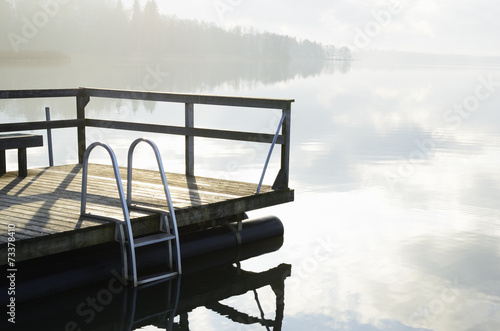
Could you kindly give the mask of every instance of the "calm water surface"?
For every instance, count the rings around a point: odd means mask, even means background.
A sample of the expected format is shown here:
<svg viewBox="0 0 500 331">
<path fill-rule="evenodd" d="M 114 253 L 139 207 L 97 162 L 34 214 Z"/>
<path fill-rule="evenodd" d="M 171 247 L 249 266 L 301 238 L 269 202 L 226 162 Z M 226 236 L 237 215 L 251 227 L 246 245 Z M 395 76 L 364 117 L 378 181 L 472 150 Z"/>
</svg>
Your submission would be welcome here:
<svg viewBox="0 0 500 331">
<path fill-rule="evenodd" d="M 318 330 L 496 330 L 500 328 L 500 217 L 499 209 L 500 181 L 498 166 L 500 159 L 500 91 L 499 69 L 473 66 L 447 68 L 410 66 L 393 68 L 360 65 L 343 75 L 327 75 L 290 82 L 283 90 L 295 91 L 292 185 L 297 191 L 296 202 L 273 210 L 286 224 L 285 247 L 274 255 L 292 264 L 292 277 L 287 280 L 285 330 L 313 329 Z M 256 268 L 268 256 L 247 263 Z"/>
<path fill-rule="evenodd" d="M 500 322 L 500 98 L 500 66 L 474 64 L 442 66 L 401 65 L 393 66 L 355 62 L 350 69 L 307 76 L 297 76 L 277 83 L 221 84 L 211 87 L 207 93 L 295 99 L 292 109 L 292 150 L 291 187 L 296 190 L 296 202 L 250 213 L 250 217 L 269 214 L 278 215 L 285 225 L 284 245 L 279 251 L 241 262 L 243 270 L 258 272 L 265 271 L 282 263 L 292 264 L 292 273 L 285 281 L 283 330 L 500 330 Z M 257 182 L 267 149 L 246 143 L 225 143 L 201 139 L 197 141 L 197 174 Z M 107 102 L 89 104 L 89 115 L 182 124 L 182 106 Z M 273 132 L 279 118 L 279 112 L 259 111 L 251 115 L 226 109 L 207 112 L 200 106 L 196 113 L 196 125 L 201 126 Z M 269 286 L 257 290 L 261 312 L 252 291 L 220 301 L 225 305 L 252 316 L 274 319 L 276 314 L 276 296 Z M 266 326 L 258 323 L 243 325 L 204 306 L 189 312 L 189 330 L 266 330 Z M 183 171 L 182 138 L 153 136 L 162 144 L 167 171 Z M 114 145 L 122 159 L 133 138 L 111 132 L 96 131 L 88 135 Z M 2 120 L 43 119 L 43 111 L 36 114 L 14 112 L 11 104 L 2 107 Z M 77 154 L 60 146 L 57 163 L 75 162 Z M 56 119 L 70 115 L 55 101 L 50 101 Z M 40 151 L 29 157 L 38 165 L 46 165 L 46 156 Z M 278 166 L 275 157 L 265 181 L 271 182 Z M 59 132 L 61 136 L 73 137 L 73 133 Z M 157 330 L 152 325 L 144 330 Z M 15 168 L 15 158 L 9 164 Z"/>
</svg>

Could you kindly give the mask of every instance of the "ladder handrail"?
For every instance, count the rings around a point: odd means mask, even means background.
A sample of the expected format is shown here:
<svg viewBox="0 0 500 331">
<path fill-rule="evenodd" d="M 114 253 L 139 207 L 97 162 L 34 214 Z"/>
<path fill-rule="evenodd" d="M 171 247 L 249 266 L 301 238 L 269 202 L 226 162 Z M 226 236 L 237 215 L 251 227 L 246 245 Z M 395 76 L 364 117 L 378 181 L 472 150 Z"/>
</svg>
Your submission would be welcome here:
<svg viewBox="0 0 500 331">
<path fill-rule="evenodd" d="M 117 160 L 115 154 L 110 146 L 104 143 L 99 142 L 95 142 L 89 145 L 84 154 L 83 163 L 82 183 L 81 204 L 81 215 L 89 217 L 99 218 L 99 216 L 86 213 L 87 192 L 88 162 L 91 151 L 98 146 L 103 147 L 108 153 L 111 159 L 122 209 L 124 217 L 123 221 L 111 218 L 107 218 L 105 219 L 114 221 L 121 226 L 124 222 L 126 226 L 128 239 L 131 246 L 129 247 L 133 247 L 133 238 L 128 206 L 127 205 L 120 174 Z M 135 253 L 134 249 L 130 249 L 134 284 L 137 278 Z"/>
<path fill-rule="evenodd" d="M 128 207 L 130 207 L 132 203 L 132 175 L 133 153 L 136 147 L 139 143 L 144 142 L 150 145 L 154 151 L 157 162 L 158 168 L 162 181 L 170 215 L 174 234 L 177 239 L 175 241 L 177 253 L 177 262 L 178 274 L 181 275 L 180 250 L 178 231 L 176 219 L 175 212 L 172 201 L 170 192 L 168 187 L 168 183 L 166 178 L 164 169 L 163 164 L 159 150 L 156 144 L 152 141 L 146 138 L 138 138 L 130 145 L 128 153 L 127 176 L 127 198 L 126 202 Z"/>
<path fill-rule="evenodd" d="M 109 154 L 111 159 L 118 191 L 122 209 L 125 221 L 129 220 L 129 214 L 127 206 L 118 166 L 117 160 L 115 154 L 109 145 L 99 142 L 93 142 L 86 150 L 84 156 L 83 163 L 82 184 L 81 207 L 81 215 L 91 215 L 86 213 L 86 209 L 88 173 L 88 160 L 91 152 L 95 147 L 100 146 L 104 148 Z M 121 220 L 116 219 L 117 222 Z"/>
<path fill-rule="evenodd" d="M 261 189 L 265 174 L 272 154 L 275 145 L 281 129 L 283 125 L 284 120 L 286 116 L 286 112 L 283 112 L 281 119 L 279 123 L 268 153 L 263 169 L 257 189 L 255 193 L 255 194 L 259 194 Z"/>
</svg>

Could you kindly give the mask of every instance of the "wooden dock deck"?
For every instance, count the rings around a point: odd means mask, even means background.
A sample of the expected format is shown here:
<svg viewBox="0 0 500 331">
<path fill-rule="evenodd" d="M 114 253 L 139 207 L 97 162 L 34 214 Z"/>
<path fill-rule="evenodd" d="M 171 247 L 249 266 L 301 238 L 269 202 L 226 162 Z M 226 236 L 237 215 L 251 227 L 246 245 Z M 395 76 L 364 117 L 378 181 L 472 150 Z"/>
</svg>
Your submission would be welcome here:
<svg viewBox="0 0 500 331">
<path fill-rule="evenodd" d="M 7 261 L 9 230 L 15 227 L 15 260 L 20 261 L 108 242 L 114 240 L 115 223 L 80 217 L 82 165 L 86 149 L 92 143 L 87 136 L 87 129 L 108 131 L 124 130 L 130 139 L 143 137 L 148 134 L 179 135 L 185 137 L 185 174 L 167 174 L 178 224 L 180 231 L 212 225 L 216 222 L 227 222 L 228 218 L 238 218 L 248 211 L 292 201 L 295 193 L 289 187 L 291 107 L 292 99 L 279 99 L 257 98 L 100 89 L 82 87 L 75 89 L 14 90 L 0 90 L 0 104 L 16 100 L 16 106 L 24 99 L 44 99 L 75 98 L 75 118 L 51 119 L 47 108 L 47 121 L 0 123 L 0 133 L 47 131 L 48 145 L 51 130 L 75 129 L 77 146 L 67 146 L 77 151 L 78 164 L 35 169 L 28 169 L 26 178 L 23 173 L 8 172 L 0 177 L 0 266 Z M 270 145 L 268 156 L 264 164 L 260 184 L 253 184 L 195 176 L 195 139 L 218 139 Z M 115 118 L 89 118 L 86 113 L 87 105 L 95 99 L 150 101 L 164 103 L 184 104 L 185 126 L 175 126 L 164 123 L 144 123 L 120 121 Z M 221 130 L 195 126 L 195 105 L 205 105 L 196 111 L 207 112 L 212 108 L 229 107 L 234 108 L 234 120 L 242 107 L 251 113 L 253 109 L 281 110 L 281 118 L 275 132 L 268 133 Z M 112 166 L 92 165 L 89 170 L 87 212 L 123 219 Z M 166 206 L 159 172 L 134 169 L 133 202 L 150 205 L 161 208 Z M 138 236 L 155 232 L 159 229 L 159 213 L 131 212 L 133 234 Z M 275 144 L 280 146 L 280 168 L 272 187 L 261 185 Z M 122 178 L 126 178 L 125 171 L 121 168 Z M 53 151 L 50 147 L 49 160 Z M 24 158 L 21 166 L 24 172 Z M 21 156 L 26 154 L 20 149 Z"/>
<path fill-rule="evenodd" d="M 10 172 L 0 178 L 0 223 L 3 230 L 0 233 L 0 261 L 7 263 L 7 229 L 9 224 L 15 224 L 16 252 L 16 261 L 24 260 L 112 241 L 114 240 L 114 223 L 80 217 L 81 182 L 82 166 L 78 164 L 28 170 L 28 176 L 24 178 L 18 177 L 16 172 Z M 270 186 L 263 186 L 259 194 L 255 194 L 256 184 L 178 174 L 166 173 L 168 180 L 179 228 L 208 225 L 215 220 L 242 214 L 248 211 L 292 201 L 294 196 L 293 190 L 287 189 L 274 191 Z M 106 165 L 90 164 L 89 169 L 89 182 L 86 211 L 104 216 L 123 219 L 123 215 L 120 204 L 112 167 Z M 162 209 L 167 209 L 160 177 L 157 171 L 134 169 L 134 190 L 133 201 Z M 135 211 L 131 211 L 132 224 L 137 235 L 157 232 L 159 228 L 159 214 Z M 126 178 L 126 169 L 120 169 L 122 178 Z"/>
</svg>

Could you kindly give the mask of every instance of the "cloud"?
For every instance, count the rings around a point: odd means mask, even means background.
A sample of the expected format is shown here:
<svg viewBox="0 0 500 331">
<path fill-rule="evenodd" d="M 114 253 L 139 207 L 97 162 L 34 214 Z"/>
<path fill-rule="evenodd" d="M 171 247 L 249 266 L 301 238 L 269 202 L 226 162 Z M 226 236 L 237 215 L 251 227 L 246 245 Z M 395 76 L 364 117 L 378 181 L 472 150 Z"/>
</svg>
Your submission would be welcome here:
<svg viewBox="0 0 500 331">
<path fill-rule="evenodd" d="M 415 21 L 411 22 L 411 24 L 415 32 L 415 33 L 428 36 L 432 38 L 436 36 L 435 35 L 433 31 L 433 29 L 429 21 L 425 20 L 421 20 L 419 21 Z"/>
</svg>

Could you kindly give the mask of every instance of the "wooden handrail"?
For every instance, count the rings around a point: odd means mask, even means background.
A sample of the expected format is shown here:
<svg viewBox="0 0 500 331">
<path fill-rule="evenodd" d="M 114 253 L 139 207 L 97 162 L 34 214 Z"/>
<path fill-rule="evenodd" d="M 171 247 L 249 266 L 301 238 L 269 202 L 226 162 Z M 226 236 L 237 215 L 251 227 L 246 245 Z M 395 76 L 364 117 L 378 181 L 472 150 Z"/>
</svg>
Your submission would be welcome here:
<svg viewBox="0 0 500 331">
<path fill-rule="evenodd" d="M 0 132 L 28 131 L 35 130 L 57 129 L 64 128 L 69 128 L 76 127 L 84 121 L 75 119 L 71 119 L 69 120 L 56 120 L 46 121 L 24 122 L 0 124 Z"/>
<path fill-rule="evenodd" d="M 155 92 L 126 90 L 106 89 L 90 88 L 80 87 L 82 88 L 62 89 L 47 89 L 25 90 L 6 90 L 0 91 L 0 99 L 38 98 L 75 97 L 82 94 L 91 97 L 139 100 L 167 102 L 215 105 L 256 108 L 281 109 L 289 109 L 294 99 L 281 99 L 259 98 L 209 95 L 191 94 L 182 94 L 162 92 Z"/>
<path fill-rule="evenodd" d="M 0 99 L 7 99 L 30 98 L 46 98 L 69 97 L 76 97 L 80 89 L 36 89 L 34 90 L 0 90 Z"/>
<path fill-rule="evenodd" d="M 95 127 L 148 132 L 181 135 L 186 136 L 186 175 L 194 175 L 194 142 L 193 137 L 201 137 L 266 143 L 272 143 L 274 135 L 258 133 L 197 128 L 193 127 L 194 119 L 194 105 L 197 104 L 251 108 L 281 109 L 285 117 L 280 135 L 277 136 L 276 143 L 281 145 L 281 168 L 273 187 L 278 188 L 287 188 L 289 174 L 290 128 L 291 104 L 294 99 L 278 99 L 187 94 L 93 88 L 79 87 L 81 88 L 57 89 L 13 90 L 0 90 L 0 99 L 50 98 L 69 97 L 76 97 L 76 119 L 0 124 L 0 132 L 26 131 L 77 127 L 79 161 L 81 164 L 86 147 L 86 127 Z M 85 109 L 92 97 L 180 103 L 184 103 L 186 108 L 186 123 L 185 127 L 129 122 L 91 119 L 86 117 Z"/>
<path fill-rule="evenodd" d="M 175 126 L 165 125 L 115 121 L 94 119 L 86 119 L 85 123 L 87 127 L 96 127 L 110 129 L 117 129 L 131 131 L 135 131 L 166 134 L 201 137 L 241 141 L 247 141 L 265 143 L 272 143 L 274 135 L 270 134 L 236 131 L 220 130 L 200 128 Z M 276 144 L 283 144 L 285 140 L 283 136 L 279 135 Z"/>
<path fill-rule="evenodd" d="M 91 97 L 126 99 L 157 101 L 182 103 L 201 104 L 225 106 L 260 108 L 277 109 L 285 109 L 290 107 L 290 104 L 295 101 L 291 99 L 278 99 L 256 98 L 245 97 L 223 96 L 188 94 L 180 94 L 160 92 L 133 91 L 123 90 L 98 89 L 92 88 L 85 88 L 87 95 Z"/>
</svg>

